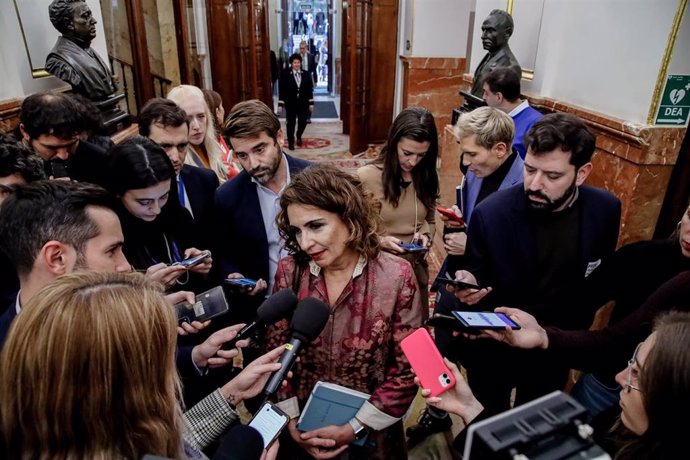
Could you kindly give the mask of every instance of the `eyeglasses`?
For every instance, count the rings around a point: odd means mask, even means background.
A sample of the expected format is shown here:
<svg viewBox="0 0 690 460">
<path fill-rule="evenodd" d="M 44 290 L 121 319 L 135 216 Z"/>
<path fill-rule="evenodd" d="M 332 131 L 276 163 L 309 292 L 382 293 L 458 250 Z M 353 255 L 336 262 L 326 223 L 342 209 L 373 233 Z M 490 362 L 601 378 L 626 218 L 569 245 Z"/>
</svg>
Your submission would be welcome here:
<svg viewBox="0 0 690 460">
<path fill-rule="evenodd" d="M 626 383 L 626 387 L 627 391 L 634 390 L 640 392 L 642 391 L 637 385 L 633 384 L 633 368 L 632 370 L 633 365 L 637 364 L 638 368 L 641 367 L 637 361 L 637 355 L 641 347 L 642 343 L 639 343 L 636 348 L 631 359 L 628 362 Z M 637 380 L 637 376 L 635 376 L 635 380 Z"/>
</svg>

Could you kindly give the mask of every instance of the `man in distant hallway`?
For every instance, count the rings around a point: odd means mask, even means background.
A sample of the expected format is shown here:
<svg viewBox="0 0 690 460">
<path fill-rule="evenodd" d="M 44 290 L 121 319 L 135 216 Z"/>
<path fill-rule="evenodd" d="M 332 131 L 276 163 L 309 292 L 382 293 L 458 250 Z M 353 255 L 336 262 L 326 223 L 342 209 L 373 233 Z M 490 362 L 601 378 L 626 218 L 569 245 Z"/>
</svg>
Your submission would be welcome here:
<svg viewBox="0 0 690 460">
<path fill-rule="evenodd" d="M 207 232 L 212 224 L 213 202 L 215 191 L 220 184 L 217 175 L 208 169 L 185 164 L 185 159 L 189 142 L 189 122 L 186 112 L 169 99 L 155 98 L 148 101 L 138 115 L 139 129 L 141 135 L 148 137 L 162 147 L 172 162 L 177 179 L 180 203 L 191 215 L 195 224 L 195 229 L 198 235 Z"/>
<path fill-rule="evenodd" d="M 301 41 L 299 46 L 300 50 L 301 63 L 302 69 L 310 75 L 312 83 L 312 87 L 315 88 L 318 82 L 317 63 L 315 55 L 309 52 L 308 51 L 308 45 L 306 41 Z M 311 123 L 311 110 L 307 115 L 307 123 Z"/>
<path fill-rule="evenodd" d="M 513 147 L 524 161 L 526 151 L 523 141 L 524 136 L 535 122 L 543 117 L 542 113 L 532 108 L 527 100 L 520 100 L 520 77 L 510 68 L 497 68 L 490 72 L 485 79 L 483 85 L 483 98 L 488 106 L 497 108 L 507 113 L 513 119 L 515 126 L 515 137 Z"/>
<path fill-rule="evenodd" d="M 519 75 L 523 74 L 521 68 L 517 60 L 510 49 L 508 42 L 514 27 L 512 16 L 503 10 L 496 9 L 491 11 L 489 15 L 482 24 L 482 40 L 483 48 L 488 51 L 475 71 L 471 93 L 478 97 L 482 97 L 484 77 L 495 68 L 506 67 L 513 69 Z"/>
<path fill-rule="evenodd" d="M 312 112 L 314 107 L 313 92 L 313 85 L 312 80 L 309 74 L 301 68 L 302 57 L 298 54 L 293 54 L 290 58 L 291 71 L 283 73 L 280 80 L 279 87 L 279 110 L 284 107 L 286 118 L 286 125 L 289 150 L 295 150 L 295 123 L 297 120 L 297 146 L 302 146 L 302 135 L 306 127 L 308 116 Z"/>
</svg>

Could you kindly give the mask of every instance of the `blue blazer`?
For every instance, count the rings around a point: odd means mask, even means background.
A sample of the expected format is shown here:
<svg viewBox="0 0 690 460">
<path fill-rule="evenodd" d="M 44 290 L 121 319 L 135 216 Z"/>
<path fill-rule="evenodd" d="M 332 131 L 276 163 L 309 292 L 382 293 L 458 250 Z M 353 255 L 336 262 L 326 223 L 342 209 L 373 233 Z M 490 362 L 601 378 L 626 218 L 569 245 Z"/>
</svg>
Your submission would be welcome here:
<svg viewBox="0 0 690 460">
<path fill-rule="evenodd" d="M 479 178 L 470 171 L 468 171 L 465 177 L 464 187 L 456 189 L 456 206 L 463 212 L 463 219 L 467 225 L 469 225 L 484 178 Z M 513 155 L 515 155 L 515 159 L 511 167 L 498 188 L 499 191 L 523 182 L 523 170 L 524 162 L 513 149 Z M 448 267 L 448 256 L 444 260 L 438 274 L 438 277 L 445 277 Z M 435 279 L 433 288 L 438 290 L 438 281 Z M 450 273 L 451 277 L 454 277 L 454 273 Z"/>
<path fill-rule="evenodd" d="M 465 186 L 457 191 L 458 194 L 462 194 L 462 197 L 458 196 L 457 206 L 463 213 L 465 222 L 469 225 L 483 181 L 483 179 L 476 176 L 469 170 L 466 175 Z M 512 154 L 516 156 L 512 165 L 498 189 L 502 190 L 515 185 L 523 183 L 523 172 L 524 162 L 514 149 Z"/>
<path fill-rule="evenodd" d="M 238 175 L 218 188 L 215 194 L 214 214 L 215 218 L 215 229 L 214 262 L 220 271 L 219 276 L 223 278 L 229 274 L 235 272 L 241 273 L 247 278 L 268 280 L 269 273 L 268 244 L 255 183 L 246 171 L 241 171 Z M 309 162 L 286 155 L 291 177 L 309 166 Z"/>
<path fill-rule="evenodd" d="M 536 270 L 538 249 L 534 219 L 528 219 L 528 205 L 523 186 L 519 185 L 494 193 L 480 204 L 473 212 L 472 221 L 468 228 L 467 251 L 467 270 L 474 274 L 480 285 L 493 287 L 493 291 L 483 299 L 480 305 L 481 309 L 503 306 L 509 306 L 523 309 L 536 316 L 540 323 L 565 328 L 587 328 L 592 320 L 591 310 L 581 306 L 582 284 L 585 279 L 601 262 L 615 251 L 620 223 L 621 205 L 619 200 L 607 191 L 583 185 L 579 187 L 578 205 L 580 209 L 577 277 L 568 288 L 571 295 L 556 299 L 537 298 L 534 287 L 538 285 Z"/>
</svg>

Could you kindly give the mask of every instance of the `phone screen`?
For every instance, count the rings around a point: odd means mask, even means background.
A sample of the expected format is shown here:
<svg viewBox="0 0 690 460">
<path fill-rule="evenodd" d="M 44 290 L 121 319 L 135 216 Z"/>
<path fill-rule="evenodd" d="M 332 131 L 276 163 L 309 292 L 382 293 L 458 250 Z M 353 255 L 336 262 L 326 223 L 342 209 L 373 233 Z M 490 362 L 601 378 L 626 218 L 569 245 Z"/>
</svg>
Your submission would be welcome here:
<svg viewBox="0 0 690 460">
<path fill-rule="evenodd" d="M 485 312 L 476 312 L 452 311 L 453 315 L 457 317 L 464 324 L 469 327 L 477 328 L 502 329 L 507 326 L 513 329 L 519 329 L 520 326 L 503 313 Z"/>
<path fill-rule="evenodd" d="M 272 404 L 267 402 L 261 408 L 250 422 L 249 426 L 256 429 L 262 436 L 264 443 L 264 448 L 267 448 L 270 444 L 278 435 L 286 425 L 288 422 L 288 416 Z"/>
<path fill-rule="evenodd" d="M 206 251 L 198 255 L 172 264 L 173 266 L 178 265 L 184 266 L 186 268 L 190 268 L 195 266 L 203 262 L 203 260 L 207 258 L 210 254 Z"/>
</svg>

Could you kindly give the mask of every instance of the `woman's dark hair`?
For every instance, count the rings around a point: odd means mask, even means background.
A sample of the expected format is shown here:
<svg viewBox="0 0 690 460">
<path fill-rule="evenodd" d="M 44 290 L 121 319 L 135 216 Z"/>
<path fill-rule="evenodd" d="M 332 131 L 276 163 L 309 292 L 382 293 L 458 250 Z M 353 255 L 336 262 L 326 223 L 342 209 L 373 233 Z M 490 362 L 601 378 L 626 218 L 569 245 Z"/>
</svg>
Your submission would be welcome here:
<svg viewBox="0 0 690 460">
<path fill-rule="evenodd" d="M 285 242 L 285 246 L 299 264 L 304 264 L 310 258 L 300 247 L 286 211 L 290 205 L 301 205 L 312 206 L 338 215 L 351 232 L 348 247 L 370 259 L 375 258 L 380 251 L 378 232 L 380 221 L 378 205 L 376 205 L 372 194 L 365 190 L 359 178 L 330 165 L 317 164 L 307 168 L 293 178 L 280 199 L 280 209 L 276 219 L 279 231 Z"/>
<path fill-rule="evenodd" d="M 136 136 L 117 145 L 110 151 L 110 159 L 107 169 L 108 173 L 105 188 L 112 193 L 119 196 L 130 190 L 141 189 L 153 186 L 164 181 L 171 180 L 171 195 L 178 188 L 174 186 L 174 167 L 163 149 L 157 144 L 146 137 Z"/>
<path fill-rule="evenodd" d="M 425 155 L 412 171 L 413 183 L 417 196 L 427 209 L 433 209 L 439 194 L 439 182 L 436 167 L 438 152 L 438 135 L 433 115 L 426 109 L 419 107 L 410 107 L 402 111 L 395 119 L 390 129 L 387 142 L 384 146 L 376 162 L 384 167 L 382 177 L 384 197 L 396 207 L 402 192 L 401 188 L 402 174 L 398 157 L 398 145 L 402 138 L 407 138 L 419 142 L 430 142 L 429 147 Z"/>
</svg>

